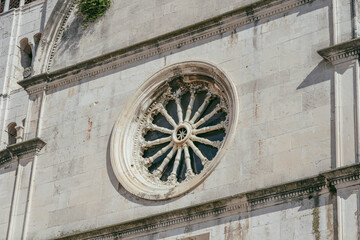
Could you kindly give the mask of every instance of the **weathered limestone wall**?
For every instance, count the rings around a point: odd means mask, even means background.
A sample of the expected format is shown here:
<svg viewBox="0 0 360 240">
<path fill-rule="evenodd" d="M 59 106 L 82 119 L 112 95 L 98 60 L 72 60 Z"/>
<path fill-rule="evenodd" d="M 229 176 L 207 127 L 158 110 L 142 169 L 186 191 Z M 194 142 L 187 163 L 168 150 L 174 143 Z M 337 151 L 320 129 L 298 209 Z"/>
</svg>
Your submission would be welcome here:
<svg viewBox="0 0 360 240">
<path fill-rule="evenodd" d="M 1 95 L 0 114 L 0 130 L 1 141 L 0 145 L 1 149 L 5 148 L 8 143 L 7 127 L 11 122 L 15 122 L 17 126 L 22 125 L 22 120 L 26 118 L 28 102 L 28 94 L 16 83 L 23 79 L 24 68 L 21 57 L 21 51 L 20 40 L 27 38 L 29 44 L 32 48 L 32 55 L 34 60 L 36 53 L 35 34 L 43 32 L 45 24 L 45 18 L 49 17 L 55 1 L 43 1 L 39 0 L 26 5 L 18 9 L 13 9 L 0 15 L 1 24 L 0 29 L 1 37 L 0 52 L 0 91 Z"/>
<path fill-rule="evenodd" d="M 0 107 L 0 150 L 5 149 L 8 144 L 8 125 L 13 122 L 20 126 L 22 125 L 22 121 L 27 117 L 29 95 L 16 83 L 23 79 L 23 68 L 21 64 L 21 59 L 20 40 L 24 38 L 28 38 L 30 44 L 34 44 L 34 34 L 42 32 L 44 27 L 46 14 L 50 15 L 51 11 L 46 12 L 46 2 L 39 0 L 19 9 L 11 10 L 7 12 L 0 14 Z M 23 204 L 16 211 L 13 205 L 16 174 L 25 179 L 30 176 L 31 170 L 31 164 L 28 172 L 24 172 L 18 173 L 19 165 L 17 161 L 11 161 L 11 162 L 0 165 L 0 239 L 7 239 L 8 235 L 9 224 L 11 220 L 11 211 L 14 215 L 12 219 L 16 219 L 18 215 L 23 217 L 27 199 L 23 196 L 27 196 L 28 186 L 24 185 L 18 187 L 22 193 L 20 201 Z M 15 231 L 21 236 L 22 232 L 18 225 L 23 225 L 23 221 L 19 220 L 19 224 L 15 226 Z M 53 5 L 55 1 L 47 1 L 48 4 Z M 19 239 L 19 235 L 15 235 L 13 239 Z"/>
<path fill-rule="evenodd" d="M 308 200 L 295 201 L 266 208 L 254 210 L 249 213 L 240 213 L 235 216 L 218 219 L 202 223 L 195 224 L 178 229 L 171 230 L 136 238 L 140 240 L 160 239 L 165 240 L 182 239 L 209 234 L 209 239 L 227 240 L 242 239 L 312 239 L 320 240 L 321 239 L 333 239 L 334 235 L 333 228 L 333 207 L 331 203 L 329 195 L 325 195 Z"/>
<path fill-rule="evenodd" d="M 185 0 L 180 3 L 174 0 L 169 1 L 159 0 L 149 0 L 147 1 L 113 1 L 112 6 L 102 19 L 97 23 L 95 27 L 91 25 L 85 30 L 81 27 L 81 21 L 76 15 L 76 11 L 73 12 L 70 18 L 74 21 L 67 25 L 67 29 L 62 38 L 55 56 L 57 60 L 53 65 L 51 70 L 55 70 L 78 63 L 97 56 L 138 43 L 149 40 L 150 39 L 200 22 L 227 12 L 247 5 L 256 2 L 255 0 L 233 1 L 235 0 L 212 0 L 205 3 L 201 0 Z"/>
<path fill-rule="evenodd" d="M 357 58 L 360 50 L 350 45 L 349 50 L 331 59 L 326 54 L 317 51 L 359 37 L 358 5 L 352 0 L 329 1 L 325 0 L 305 1 L 260 1 L 251 7 L 244 7 L 244 15 L 229 14 L 213 20 L 212 24 L 219 27 L 218 33 L 202 38 L 197 35 L 200 28 L 193 27 L 183 31 L 183 35 L 172 32 L 170 37 L 191 34 L 193 43 L 180 44 L 168 51 L 166 41 L 183 42 L 164 37 L 134 50 L 119 51 L 107 56 L 100 56 L 180 29 L 226 12 L 257 2 L 253 0 L 243 1 L 182 1 L 180 5 L 177 1 L 113 1 L 110 9 L 98 22 L 83 30 L 75 9 L 69 16 L 63 10 L 72 1 L 66 0 L 55 6 L 58 1 L 38 1 L 28 6 L 0 15 L 1 27 L 0 89 L 2 89 L 0 119 L 1 142 L 0 160 L 13 158 L 0 166 L 0 239 L 49 239 L 93 230 L 113 226 L 140 219 L 139 230 L 130 227 L 129 239 L 184 239 L 200 235 L 199 239 L 357 239 L 359 232 L 359 165 L 341 170 L 335 169 L 359 162 L 359 67 Z M 239 118 L 234 139 L 216 168 L 200 185 L 183 196 L 163 201 L 149 201 L 136 198 L 125 190 L 114 175 L 110 161 L 110 139 L 114 124 L 132 96 L 146 80 L 165 67 L 185 61 L 201 61 L 211 63 L 220 69 L 234 82 L 239 98 Z M 38 31 L 50 33 L 42 40 L 43 46 L 34 64 L 37 73 L 50 72 L 32 79 L 29 85 L 23 81 L 27 94 L 16 82 L 23 79 L 19 43 L 25 36 L 31 42 Z M 11 121 L 19 125 L 26 119 L 24 139 L 36 144 L 27 148 L 20 144 L 7 147 L 7 126 Z M 152 229 L 153 215 L 168 216 L 177 210 L 189 213 L 190 219 L 173 223 L 160 223 Z M 242 17 L 246 20 L 241 24 L 221 32 L 226 20 Z M 149 57 L 145 53 L 151 52 L 151 44 L 155 44 L 159 51 Z M 211 212 L 201 212 L 205 204 L 210 201 Z M 221 201 L 236 199 L 222 210 Z M 74 65 L 91 58 L 98 58 L 86 65 Z M 265 5 L 270 8 L 259 13 L 256 7 Z M 197 205 L 201 206 L 198 213 L 188 210 Z M 318 185 L 306 185 L 310 180 L 319 181 Z M 142 50 L 145 57 L 134 60 Z M 273 191 L 272 186 L 277 186 L 278 196 Z M 47 144 L 36 157 L 44 143 L 39 138 Z M 17 147 L 22 149 L 21 154 L 16 152 Z M 117 65 L 110 67 L 106 61 Z"/>
<path fill-rule="evenodd" d="M 8 166 L 3 166 L 0 170 L 0 205 L 1 203 L 0 212 L 0 233 L 2 233 L 0 239 L 6 239 L 6 235 L 8 228 L 10 213 L 11 205 L 13 196 L 13 192 L 15 181 L 15 177 L 17 165 L 16 161 L 12 163 L 7 165 Z"/>
<path fill-rule="evenodd" d="M 0 56 L 0 63 L 1 61 L 0 68 L 0 82 L 1 92 L 3 91 L 5 79 L 5 74 L 7 70 L 8 64 L 7 64 L 10 53 L 9 50 L 10 43 L 14 41 L 13 39 L 12 32 L 12 27 L 14 18 L 14 14 L 7 13 L 2 15 L 1 18 L 0 33 L 1 33 L 0 48 L 1 53 Z"/>
<path fill-rule="evenodd" d="M 329 5 L 327 1 L 318 0 L 311 3 L 240 28 L 235 32 L 212 38 L 179 50 L 107 72 L 95 78 L 91 78 L 45 93 L 43 115 L 40 121 L 40 136 L 47 144 L 39 156 L 35 171 L 35 185 L 28 230 L 28 236 L 35 239 L 50 238 L 79 231 L 97 228 L 210 201 L 219 198 L 312 176 L 331 168 L 332 164 L 331 149 L 331 83 L 333 79 L 333 68 L 315 52 L 330 45 Z M 201 184 L 183 197 L 161 202 L 152 202 L 136 199 L 125 191 L 118 183 L 112 171 L 109 156 L 110 137 L 113 126 L 128 98 L 147 79 L 165 66 L 187 60 L 198 60 L 212 63 L 224 71 L 236 85 L 240 101 L 240 119 L 237 125 L 236 139 L 212 174 Z M 308 235 L 312 234 L 311 221 L 314 209 L 310 208 L 298 216 L 297 225 L 288 234 L 300 234 L 305 227 Z M 89 41 L 84 34 L 71 53 L 82 52 L 84 59 L 89 58 L 87 54 L 98 55 L 103 49 L 87 45 L 82 41 Z M 64 52 L 55 59 L 54 66 L 64 66 L 80 59 Z M 322 221 L 319 235 L 325 238 L 331 230 L 325 228 L 326 207 L 318 209 Z M 285 230 L 280 230 L 280 226 L 290 222 L 279 220 L 276 224 L 277 228 L 268 233 L 272 240 Z M 212 234 L 219 237 L 225 226 L 230 228 L 230 220 L 222 220 Z M 250 222 L 262 221 L 267 215 L 260 214 Z M 248 233 L 254 235 L 261 227 L 253 226 Z M 272 213 L 280 219 L 288 210 Z M 93 33 L 101 43 L 104 36 Z M 163 238 L 175 233 L 166 233 Z M 97 53 L 91 52 L 95 48 Z"/>
</svg>

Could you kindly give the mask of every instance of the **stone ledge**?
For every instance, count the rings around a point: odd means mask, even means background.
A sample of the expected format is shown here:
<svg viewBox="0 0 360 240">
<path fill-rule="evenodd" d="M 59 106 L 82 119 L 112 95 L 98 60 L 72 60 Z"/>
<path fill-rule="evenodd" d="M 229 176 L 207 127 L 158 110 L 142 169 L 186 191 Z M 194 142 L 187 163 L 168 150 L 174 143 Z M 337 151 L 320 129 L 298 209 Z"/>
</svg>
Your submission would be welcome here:
<svg viewBox="0 0 360 240">
<path fill-rule="evenodd" d="M 0 166 L 5 163 L 11 161 L 16 155 L 16 157 L 32 152 L 38 153 L 46 144 L 44 141 L 39 138 L 34 138 L 29 140 L 14 144 L 8 146 L 4 149 L 0 151 Z"/>
<path fill-rule="evenodd" d="M 338 168 L 335 170 L 321 173 L 320 175 L 324 176 L 325 179 L 333 186 L 338 187 L 339 184 L 358 180 L 360 177 L 360 164 L 356 164 L 354 165 L 347 166 L 340 168 Z"/>
<path fill-rule="evenodd" d="M 58 70 L 40 75 L 36 75 L 27 79 L 17 82 L 30 94 L 35 94 L 45 90 L 50 90 L 69 85 L 76 82 L 93 77 L 106 72 L 155 57 L 161 54 L 168 53 L 184 47 L 198 43 L 207 39 L 223 35 L 223 34 L 232 32 L 242 27 L 272 16 L 279 14 L 312 2 L 315 0 L 261 0 L 252 4 L 204 21 L 164 35 L 121 49 L 89 60 Z M 61 32 L 65 29 L 61 28 L 56 34 L 58 42 L 61 37 Z M 48 63 L 51 64 L 55 49 L 53 49 Z M 54 46 L 58 45 L 55 41 Z"/>
<path fill-rule="evenodd" d="M 359 54 L 360 54 L 360 38 L 358 38 L 345 42 L 326 48 L 319 50 L 318 53 L 321 56 L 326 60 L 332 63 L 336 62 L 340 60 L 348 58 L 352 58 L 357 59 Z"/>
<path fill-rule="evenodd" d="M 336 191 L 336 184 L 339 182 L 350 182 L 359 179 L 360 171 L 360 164 L 353 165 L 324 172 L 321 173 L 317 176 L 254 191 L 243 193 L 202 204 L 172 211 L 135 220 L 85 232 L 61 237 L 60 239 L 101 239 L 114 238 L 119 239 L 129 236 L 134 237 L 152 233 L 161 228 L 161 230 L 177 228 L 227 216 L 256 209 L 279 204 L 284 203 L 290 200 L 309 198 L 313 195 L 319 195 Z"/>
</svg>

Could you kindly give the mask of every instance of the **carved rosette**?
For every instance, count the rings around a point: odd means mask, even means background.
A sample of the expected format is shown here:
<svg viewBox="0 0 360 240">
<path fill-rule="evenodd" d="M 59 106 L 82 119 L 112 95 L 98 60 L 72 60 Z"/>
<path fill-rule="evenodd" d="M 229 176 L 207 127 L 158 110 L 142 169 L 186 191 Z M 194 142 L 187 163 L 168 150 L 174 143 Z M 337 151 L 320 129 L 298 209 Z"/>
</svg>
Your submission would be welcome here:
<svg viewBox="0 0 360 240">
<path fill-rule="evenodd" d="M 211 173 L 220 160 L 225 145 L 229 143 L 229 139 L 232 134 L 237 114 L 237 97 L 232 84 L 224 74 L 212 65 L 200 62 L 187 62 L 168 67 L 154 76 L 145 83 L 127 106 L 127 112 L 121 115 L 115 126 L 111 146 L 111 159 L 114 171 L 120 182 L 128 191 L 139 197 L 152 200 L 160 200 L 178 196 L 195 187 Z"/>
</svg>

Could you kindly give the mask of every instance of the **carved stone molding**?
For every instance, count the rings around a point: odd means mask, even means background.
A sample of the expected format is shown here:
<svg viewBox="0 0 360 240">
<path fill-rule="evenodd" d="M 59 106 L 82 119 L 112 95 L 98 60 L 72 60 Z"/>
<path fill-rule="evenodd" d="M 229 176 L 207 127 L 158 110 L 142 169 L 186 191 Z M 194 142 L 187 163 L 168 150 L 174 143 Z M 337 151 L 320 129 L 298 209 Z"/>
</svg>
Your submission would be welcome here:
<svg viewBox="0 0 360 240">
<path fill-rule="evenodd" d="M 224 154 L 224 149 L 231 143 L 238 117 L 238 98 L 234 83 L 214 65 L 198 61 L 189 61 L 171 65 L 158 72 L 144 83 L 127 103 L 122 111 L 114 127 L 111 140 L 111 162 L 115 175 L 124 188 L 138 197 L 150 200 L 161 200 L 179 196 L 194 188 L 204 180 L 214 169 Z"/>
<path fill-rule="evenodd" d="M 251 210 L 288 202 L 290 200 L 299 200 L 307 198 L 311 196 L 324 194 L 336 191 L 336 185 L 340 182 L 354 182 L 359 178 L 360 170 L 360 164 L 357 164 L 337 169 L 321 173 L 317 176 L 267 188 L 245 193 L 239 194 L 199 205 L 172 211 L 137 220 L 77 234 L 66 236 L 59 239 L 110 239 L 128 237 L 134 237 L 153 233 L 159 231 L 159 228 L 162 232 L 168 228 L 176 228 L 207 221 L 217 218 L 234 215 L 243 212 L 247 212 Z"/>
<path fill-rule="evenodd" d="M 5 163 L 10 161 L 15 158 L 13 157 L 18 157 L 28 153 L 32 153 L 37 154 L 46 144 L 44 141 L 39 138 L 35 138 L 26 141 L 14 144 L 8 146 L 4 149 L 0 151 L 0 166 Z"/>
<path fill-rule="evenodd" d="M 58 70 L 54 72 L 49 72 L 49 67 L 52 63 L 56 47 L 61 38 L 67 18 L 74 7 L 71 0 L 67 0 L 70 5 L 61 21 L 61 25 L 56 32 L 52 33 L 55 36 L 52 44 L 46 42 L 50 52 L 46 70 L 44 74 L 33 76 L 17 83 L 27 90 L 29 94 L 35 94 L 44 90 L 50 90 L 65 86 L 81 80 L 93 77 L 97 75 L 157 56 L 164 53 L 169 53 L 185 46 L 192 45 L 209 38 L 220 36 L 225 33 L 235 31 L 242 27 L 255 22 L 290 10 L 308 3 L 313 2 L 313 0 L 280 0 L 260 1 L 242 8 L 235 10 L 205 21 L 153 39 L 109 53 L 63 69 Z"/>
<path fill-rule="evenodd" d="M 323 57 L 326 60 L 332 63 L 332 64 L 336 64 L 336 63 L 348 60 L 357 59 L 359 58 L 360 50 L 360 38 L 358 38 L 345 42 L 326 48 L 322 49 L 318 51 L 319 55 Z"/>
<path fill-rule="evenodd" d="M 359 163 L 354 165 L 348 166 L 336 169 L 337 170 L 322 173 L 321 175 L 322 175 L 329 181 L 330 185 L 337 187 L 335 188 L 340 188 L 343 183 L 345 183 L 354 182 L 360 178 L 360 167 Z"/>
</svg>

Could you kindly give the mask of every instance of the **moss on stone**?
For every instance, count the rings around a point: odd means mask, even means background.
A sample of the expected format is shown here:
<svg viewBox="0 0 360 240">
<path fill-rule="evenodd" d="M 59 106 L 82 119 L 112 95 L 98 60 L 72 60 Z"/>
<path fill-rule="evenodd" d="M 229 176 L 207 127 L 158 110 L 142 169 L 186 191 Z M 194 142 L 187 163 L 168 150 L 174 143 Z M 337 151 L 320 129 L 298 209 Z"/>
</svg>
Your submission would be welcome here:
<svg viewBox="0 0 360 240">
<path fill-rule="evenodd" d="M 78 5 L 78 12 L 82 15 L 83 19 L 83 27 L 86 28 L 90 22 L 93 22 L 100 17 L 103 16 L 106 11 L 110 6 L 112 1 L 108 0 L 77 0 L 76 2 Z"/>
</svg>

